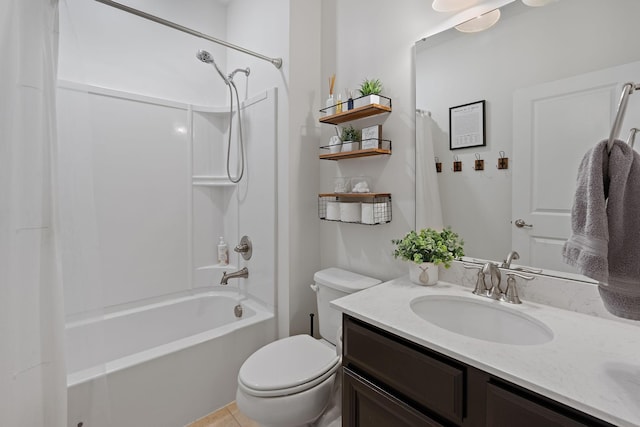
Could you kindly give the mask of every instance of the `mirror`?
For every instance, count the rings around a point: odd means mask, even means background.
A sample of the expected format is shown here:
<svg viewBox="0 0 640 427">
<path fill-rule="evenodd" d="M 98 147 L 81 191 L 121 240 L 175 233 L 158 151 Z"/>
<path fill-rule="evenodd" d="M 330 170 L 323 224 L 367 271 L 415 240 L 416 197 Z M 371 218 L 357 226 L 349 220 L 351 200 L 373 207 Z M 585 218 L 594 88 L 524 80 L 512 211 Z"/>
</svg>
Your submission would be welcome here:
<svg viewBox="0 0 640 427">
<path fill-rule="evenodd" d="M 623 85 L 627 81 L 640 82 L 640 51 L 637 47 L 637 18 L 640 14 L 640 3 L 636 0 L 560 0 L 543 7 L 528 7 L 518 0 L 501 7 L 502 17 L 495 26 L 483 32 L 467 34 L 450 29 L 416 42 L 416 159 L 416 176 L 438 181 L 444 226 L 451 226 L 465 241 L 467 257 L 503 261 L 511 250 L 517 250 L 521 259 L 513 263 L 545 269 L 545 273 L 586 280 L 584 276 L 575 276 L 572 268 L 561 261 L 561 248 L 570 233 L 570 215 L 578 167 L 586 151 L 609 134 Z M 640 126 L 640 91 L 631 96 L 619 138 L 625 140 L 631 128 Z M 419 206 L 429 206 L 423 186 L 416 184 L 416 228 L 423 228 L 425 219 Z M 480 105 L 481 100 L 485 111 L 465 117 L 459 107 L 467 104 Z M 435 161 L 429 148 L 433 142 L 433 155 L 442 163 L 442 172 L 435 173 Z M 450 134 L 458 135 L 471 134 L 470 139 L 450 141 Z M 479 117 L 484 119 L 484 142 L 478 130 Z M 497 169 L 501 158 L 508 159 L 508 169 Z M 476 159 L 484 160 L 484 170 L 474 170 Z M 462 162 L 462 171 L 453 172 L 455 158 Z M 454 130 L 450 130 L 450 113 L 454 118 Z"/>
</svg>

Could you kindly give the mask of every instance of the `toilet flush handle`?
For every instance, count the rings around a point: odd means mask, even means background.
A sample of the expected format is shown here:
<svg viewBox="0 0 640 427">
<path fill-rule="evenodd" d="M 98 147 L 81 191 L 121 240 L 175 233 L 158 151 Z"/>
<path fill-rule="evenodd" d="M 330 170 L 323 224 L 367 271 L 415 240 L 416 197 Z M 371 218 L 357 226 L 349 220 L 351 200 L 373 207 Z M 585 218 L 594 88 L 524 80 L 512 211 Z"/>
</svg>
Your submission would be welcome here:
<svg viewBox="0 0 640 427">
<path fill-rule="evenodd" d="M 319 288 L 318 289 L 318 285 L 314 283 L 313 282 L 310 286 L 310 287 L 313 291 L 317 293 Z"/>
</svg>

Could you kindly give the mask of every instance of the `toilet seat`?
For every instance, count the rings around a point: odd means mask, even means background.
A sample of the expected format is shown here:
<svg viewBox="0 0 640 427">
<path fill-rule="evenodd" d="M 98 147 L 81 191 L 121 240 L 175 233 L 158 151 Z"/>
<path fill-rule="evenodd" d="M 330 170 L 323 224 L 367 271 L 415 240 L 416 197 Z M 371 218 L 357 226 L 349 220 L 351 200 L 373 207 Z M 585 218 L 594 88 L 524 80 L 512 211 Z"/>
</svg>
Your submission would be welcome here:
<svg viewBox="0 0 640 427">
<path fill-rule="evenodd" d="M 310 389 L 333 375 L 340 365 L 341 359 L 332 348 L 307 335 L 297 335 L 273 342 L 263 347 L 249 357 L 241 367 L 238 377 L 238 386 L 244 392 L 255 397 L 270 397 L 283 396 L 301 392 Z"/>
</svg>

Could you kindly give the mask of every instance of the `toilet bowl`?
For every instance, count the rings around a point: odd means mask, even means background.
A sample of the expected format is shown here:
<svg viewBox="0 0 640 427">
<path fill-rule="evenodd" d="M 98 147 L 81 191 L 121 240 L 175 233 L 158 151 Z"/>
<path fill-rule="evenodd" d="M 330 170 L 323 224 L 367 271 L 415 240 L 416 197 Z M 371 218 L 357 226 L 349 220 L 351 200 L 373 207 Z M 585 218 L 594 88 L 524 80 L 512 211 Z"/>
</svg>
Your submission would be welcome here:
<svg viewBox="0 0 640 427">
<path fill-rule="evenodd" d="M 236 396 L 236 403 L 241 412 L 264 426 L 291 427 L 302 426 L 313 422 L 321 416 L 330 400 L 337 371 L 341 362 L 341 350 L 334 347 L 339 340 L 339 332 L 341 313 L 329 306 L 329 302 L 335 299 L 368 288 L 381 282 L 378 280 L 336 268 L 330 268 L 317 272 L 314 276 L 315 283 L 311 286 L 317 294 L 320 333 L 323 339 L 318 340 L 306 335 L 296 335 L 275 341 L 263 347 L 251 355 L 240 368 Z"/>
</svg>

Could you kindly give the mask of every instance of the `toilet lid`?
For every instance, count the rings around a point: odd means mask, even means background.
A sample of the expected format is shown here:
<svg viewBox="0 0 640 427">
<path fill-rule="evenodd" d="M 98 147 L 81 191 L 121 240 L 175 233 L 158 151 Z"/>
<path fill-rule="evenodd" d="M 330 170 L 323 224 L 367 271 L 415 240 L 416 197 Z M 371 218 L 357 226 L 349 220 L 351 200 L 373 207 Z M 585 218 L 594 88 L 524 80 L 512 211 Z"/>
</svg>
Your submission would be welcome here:
<svg viewBox="0 0 640 427">
<path fill-rule="evenodd" d="M 250 356 L 244 363 L 240 369 L 238 378 L 240 383 L 244 388 L 259 392 L 275 391 L 295 388 L 299 390 L 301 385 L 308 383 L 316 383 L 313 381 L 335 370 L 340 360 L 334 349 L 307 335 L 297 335 L 273 342 L 263 347 Z"/>
</svg>

